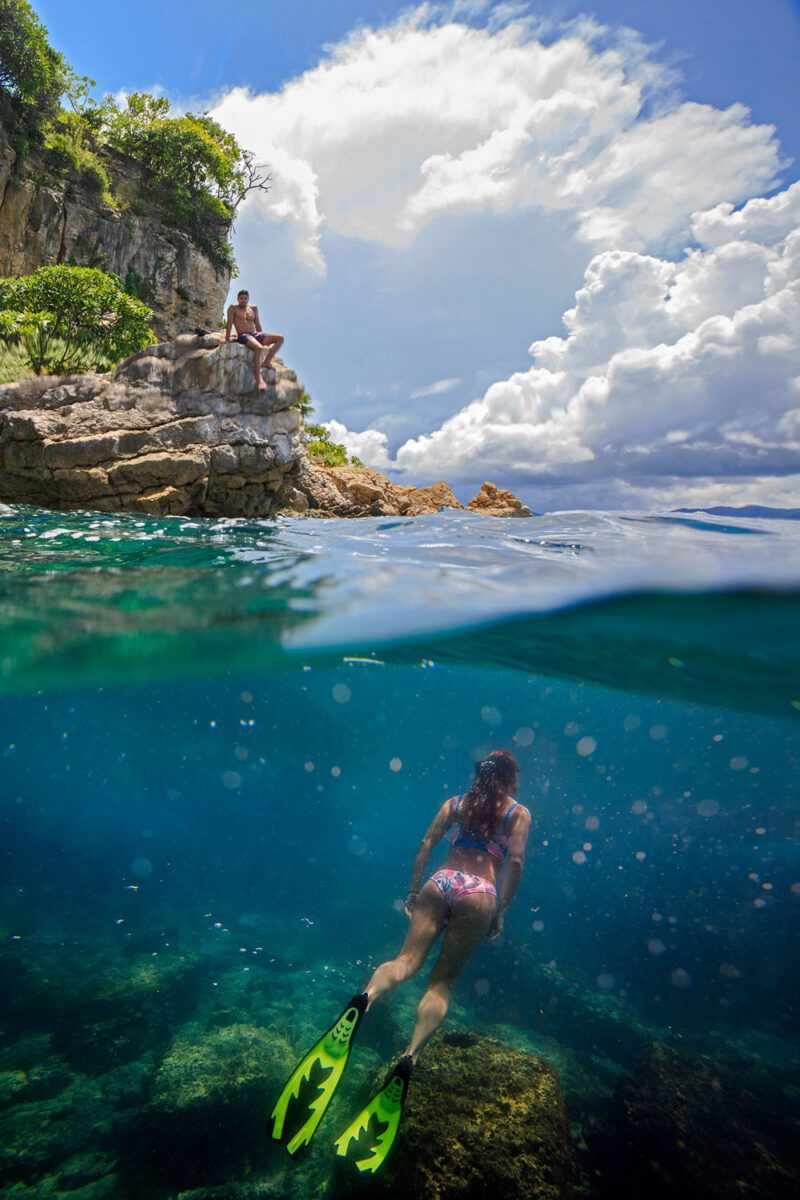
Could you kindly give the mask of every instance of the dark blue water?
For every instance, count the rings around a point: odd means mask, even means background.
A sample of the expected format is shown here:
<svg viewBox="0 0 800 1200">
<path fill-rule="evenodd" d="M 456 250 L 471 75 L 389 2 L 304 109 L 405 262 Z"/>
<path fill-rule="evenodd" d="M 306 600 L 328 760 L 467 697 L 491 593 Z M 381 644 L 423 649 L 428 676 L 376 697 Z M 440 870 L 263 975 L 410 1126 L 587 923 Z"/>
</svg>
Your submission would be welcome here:
<svg viewBox="0 0 800 1200">
<path fill-rule="evenodd" d="M 448 513 L 413 520 L 342 522 L 209 522 L 15 510 L 0 514 L 0 927 L 1 937 L 0 1070 L 12 1074 L 7 1145 L 32 1138 L 42 1107 L 74 1088 L 136 1070 L 141 1087 L 124 1111 L 134 1130 L 168 1046 L 211 1023 L 272 1029 L 298 1050 L 405 936 L 402 902 L 418 840 L 442 799 L 468 787 L 475 760 L 500 745 L 513 750 L 522 768 L 519 797 L 534 814 L 526 871 L 501 942 L 481 949 L 461 978 L 450 1020 L 543 1056 L 563 1077 L 576 1145 L 601 1121 L 615 1086 L 652 1040 L 697 1054 L 748 1079 L 762 1105 L 789 1121 L 800 1092 L 797 1010 L 800 917 L 800 603 L 800 529 L 789 521 L 666 515 L 659 518 L 575 513 L 504 522 Z M 132 1184 L 142 1147 L 103 1133 L 104 1166 L 72 1172 L 89 1195 L 178 1195 L 186 1180 Z M 2 1157 L 8 1195 L 73 1194 L 57 1147 Z M 146 961 L 153 972 L 191 961 L 195 974 L 179 997 L 169 981 L 141 991 Z M 270 1195 L 307 1195 L 325 1183 L 270 1168 Z M 386 1001 L 397 1036 L 407 1035 L 420 984 Z M 161 1013 L 132 1038 L 125 989 Z M 578 1195 L 598 1186 L 589 1160 Z M 29 1083 L 37 1070 L 50 1080 L 41 1098 Z M 375 1057 L 394 1052 L 388 1025 Z M 235 1157 L 224 1179 L 244 1178 Z"/>
</svg>

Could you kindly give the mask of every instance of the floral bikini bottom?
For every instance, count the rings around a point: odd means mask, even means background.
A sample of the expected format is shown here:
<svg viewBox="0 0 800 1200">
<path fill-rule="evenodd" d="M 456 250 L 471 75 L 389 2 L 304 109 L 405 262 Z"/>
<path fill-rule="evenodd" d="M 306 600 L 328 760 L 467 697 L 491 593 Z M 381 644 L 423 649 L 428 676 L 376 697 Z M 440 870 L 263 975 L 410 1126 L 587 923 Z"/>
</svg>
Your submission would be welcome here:
<svg viewBox="0 0 800 1200">
<path fill-rule="evenodd" d="M 467 895 L 474 894 L 488 894 L 496 898 L 497 894 L 495 885 L 488 880 L 478 876 L 458 870 L 442 868 L 434 873 L 431 878 L 450 905 Z"/>
</svg>

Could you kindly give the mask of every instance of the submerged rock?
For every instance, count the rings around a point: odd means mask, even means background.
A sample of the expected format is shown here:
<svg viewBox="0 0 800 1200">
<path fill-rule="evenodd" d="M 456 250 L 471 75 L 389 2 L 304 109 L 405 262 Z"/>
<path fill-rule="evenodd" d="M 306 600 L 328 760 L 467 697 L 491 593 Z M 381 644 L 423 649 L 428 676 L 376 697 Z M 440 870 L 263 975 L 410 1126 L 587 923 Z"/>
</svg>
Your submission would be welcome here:
<svg viewBox="0 0 800 1200">
<path fill-rule="evenodd" d="M 571 1166 L 569 1129 L 560 1082 L 555 1072 L 535 1056 L 518 1051 L 496 1040 L 468 1033 L 457 1033 L 435 1040 L 423 1054 L 412 1078 L 402 1126 L 389 1160 L 368 1186 L 372 1195 L 394 1200 L 468 1200 L 494 1196 L 507 1200 L 560 1200 L 568 1195 Z M 353 1177 L 343 1166 L 332 1191 L 336 1197 L 349 1195 Z"/>
<path fill-rule="evenodd" d="M 199 1034 L 180 1037 L 173 1043 L 156 1073 L 150 1096 L 142 1111 L 141 1134 L 160 1173 L 186 1185 L 213 1177 L 219 1166 L 240 1155 L 263 1153 L 266 1145 L 264 1125 L 269 1106 L 291 1070 L 295 1056 L 285 1038 L 252 1025 L 236 1024 Z"/>
<path fill-rule="evenodd" d="M 63 995 L 61 1008 L 55 1023 L 54 1044 L 68 1061 L 81 1069 L 90 1071 L 105 1070 L 136 1058 L 151 1049 L 164 1045 L 177 1021 L 185 1017 L 195 1004 L 198 984 L 206 967 L 199 955 L 140 956 L 122 966 L 112 968 L 71 994 Z"/>
<path fill-rule="evenodd" d="M 279 364 L 270 370 L 267 389 L 259 391 L 254 388 L 251 353 L 238 343 L 225 343 L 219 333 L 200 337 L 189 334 L 142 351 L 123 362 L 114 373 L 28 379 L 0 388 L 0 499 L 57 508 L 88 508 L 100 511 L 135 511 L 159 515 L 270 516 L 287 502 L 292 488 L 288 477 L 304 455 L 300 411 L 294 406 L 302 391 L 294 372 Z"/>
<path fill-rule="evenodd" d="M 677 1200 L 739 1200 L 742 1196 L 786 1200 L 796 1197 L 800 1155 L 797 1145 L 797 1120 L 778 1110 L 771 1113 L 730 1079 L 722 1079 L 711 1062 L 656 1044 L 651 1045 L 634 1068 L 617 1086 L 606 1132 L 593 1147 L 596 1155 L 600 1194 L 610 1200 Z"/>
</svg>

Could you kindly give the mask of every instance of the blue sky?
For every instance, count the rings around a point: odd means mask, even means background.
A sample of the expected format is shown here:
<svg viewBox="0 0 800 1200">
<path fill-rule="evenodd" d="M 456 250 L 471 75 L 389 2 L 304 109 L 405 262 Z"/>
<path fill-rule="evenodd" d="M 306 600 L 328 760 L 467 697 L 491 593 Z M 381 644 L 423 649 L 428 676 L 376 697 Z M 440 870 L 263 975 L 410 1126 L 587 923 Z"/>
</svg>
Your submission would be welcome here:
<svg viewBox="0 0 800 1200">
<path fill-rule="evenodd" d="M 733 320 L 743 355 L 751 326 L 736 314 L 761 299 L 787 246 L 795 200 L 779 198 L 800 174 L 800 6 L 792 0 L 670 0 L 607 0 L 514 5 L 539 24 L 508 34 L 511 5 L 458 0 L 409 24 L 400 19 L 408 4 L 318 0 L 257 4 L 241 12 L 204 0 L 115 6 L 95 0 L 41 0 L 35 4 L 55 43 L 78 72 L 97 78 L 99 92 L 161 88 L 178 103 L 210 108 L 271 165 L 274 182 L 269 205 L 254 205 L 238 220 L 234 245 L 243 276 L 272 326 L 287 335 L 286 358 L 309 386 L 321 416 L 370 435 L 351 444 L 376 465 L 393 466 L 415 480 L 450 472 L 460 495 L 489 469 L 529 497 L 552 506 L 568 495 L 587 503 L 658 505 L 674 492 L 684 498 L 793 500 L 794 473 L 782 449 L 793 436 L 793 364 L 776 366 L 782 326 L 757 343 L 767 357 L 748 386 L 775 391 L 769 425 L 743 415 L 721 360 L 710 369 L 702 395 L 680 419 L 620 434 L 615 404 L 623 405 L 631 352 L 647 354 L 653 396 L 667 368 L 659 347 L 675 339 L 669 371 L 684 369 L 686 338 L 708 338 L 709 319 Z M 776 198 L 766 217 L 751 206 L 744 220 L 710 217 L 698 227 L 691 216 L 726 202 L 738 207 L 761 195 Z M 471 111 L 469 82 L 458 72 L 469 65 L 486 101 Z M 567 171 L 562 155 L 584 136 L 586 149 Z M 603 33 L 567 24 L 582 13 L 606 27 Z M 650 48 L 646 56 L 621 28 L 633 28 Z M 556 79 L 546 97 L 535 83 L 550 74 Z M 529 346 L 549 338 L 532 368 Z M 486 179 L 494 190 L 481 202 L 475 197 Z M 573 310 L 569 347 L 562 316 Z M 617 87 L 609 54 L 621 65 Z M 602 331 L 591 314 L 605 311 Z M 414 73 L 420 53 L 429 66 Z M 670 153 L 653 155 L 656 140 Z"/>
</svg>

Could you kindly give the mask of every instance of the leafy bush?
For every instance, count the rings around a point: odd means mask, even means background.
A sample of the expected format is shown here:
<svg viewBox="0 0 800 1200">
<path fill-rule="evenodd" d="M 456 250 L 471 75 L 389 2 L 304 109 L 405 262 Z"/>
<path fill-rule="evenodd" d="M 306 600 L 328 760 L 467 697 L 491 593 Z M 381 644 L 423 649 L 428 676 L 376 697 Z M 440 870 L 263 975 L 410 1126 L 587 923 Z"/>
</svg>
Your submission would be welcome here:
<svg viewBox="0 0 800 1200">
<path fill-rule="evenodd" d="M 320 459 L 325 466 L 349 465 L 358 466 L 363 466 L 362 461 L 355 456 L 349 458 L 344 444 L 333 442 L 327 429 L 323 425 L 311 424 L 305 426 L 305 434 L 312 439 L 307 441 L 307 452 L 310 457 Z M 301 407 L 303 396 L 309 401 L 311 400 L 304 391 L 296 407 Z"/>
<path fill-rule="evenodd" d="M 108 174 L 103 165 L 97 157 L 91 153 L 87 153 L 80 159 L 80 171 L 83 184 L 90 191 L 100 195 L 107 195 L 110 190 L 110 180 Z"/>
<path fill-rule="evenodd" d="M 51 133 L 46 137 L 44 149 L 46 159 L 49 166 L 59 174 L 66 174 L 79 168 L 80 158 L 77 150 L 69 137 L 62 133 Z"/>
<path fill-rule="evenodd" d="M 21 345 L 33 372 L 63 373 L 73 371 L 106 369 L 154 340 L 149 324 L 152 314 L 148 307 L 126 293 L 117 277 L 96 269 L 60 265 L 40 268 L 30 276 L 0 278 L 0 340 L 11 345 Z"/>
</svg>

